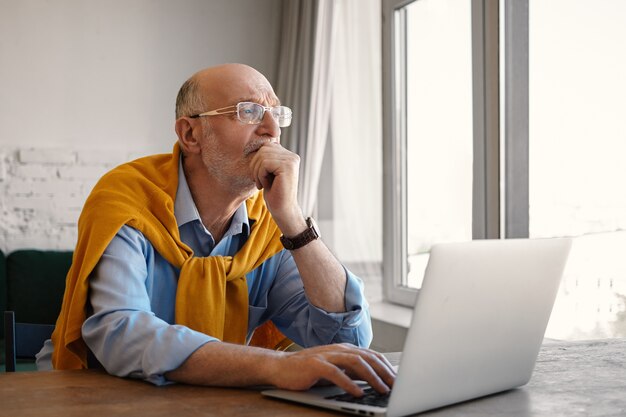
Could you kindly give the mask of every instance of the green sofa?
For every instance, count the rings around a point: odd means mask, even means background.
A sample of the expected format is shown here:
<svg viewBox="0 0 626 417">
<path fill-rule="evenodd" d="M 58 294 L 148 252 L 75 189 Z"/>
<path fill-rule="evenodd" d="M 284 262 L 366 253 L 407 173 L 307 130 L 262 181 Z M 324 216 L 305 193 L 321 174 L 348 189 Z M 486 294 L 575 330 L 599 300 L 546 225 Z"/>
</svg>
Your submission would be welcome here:
<svg viewBox="0 0 626 417">
<path fill-rule="evenodd" d="M 0 251 L 0 313 L 10 309 L 15 312 L 16 321 L 26 323 L 54 324 L 60 311 L 65 285 L 65 278 L 71 264 L 73 251 L 17 250 L 6 255 Z M 1 349 L 0 362 L 4 372 L 4 327 L 0 326 Z M 20 369 L 33 369 L 33 364 L 21 364 Z"/>
</svg>

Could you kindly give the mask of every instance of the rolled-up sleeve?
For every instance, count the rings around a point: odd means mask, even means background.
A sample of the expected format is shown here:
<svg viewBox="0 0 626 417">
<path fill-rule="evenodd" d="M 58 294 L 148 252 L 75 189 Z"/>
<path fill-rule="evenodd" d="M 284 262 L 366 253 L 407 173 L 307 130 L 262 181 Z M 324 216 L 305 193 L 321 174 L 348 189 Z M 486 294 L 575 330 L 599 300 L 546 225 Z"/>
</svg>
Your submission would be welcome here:
<svg viewBox="0 0 626 417">
<path fill-rule="evenodd" d="M 299 344 L 306 347 L 335 343 L 351 343 L 361 347 L 368 347 L 372 339 L 372 331 L 369 310 L 364 294 L 362 280 L 344 267 L 347 279 L 345 291 L 345 303 L 346 311 L 342 313 L 335 313 L 327 312 L 309 303 L 305 293 L 303 284 L 294 261 L 288 251 L 282 251 L 275 280 L 268 292 L 267 301 L 261 301 L 261 306 L 265 307 L 264 316 L 272 319 L 285 335 Z"/>
<path fill-rule="evenodd" d="M 372 337 L 371 322 L 368 305 L 364 296 L 363 287 L 363 282 L 351 272 L 346 269 L 346 274 L 347 280 L 345 292 L 345 299 L 346 313 L 330 313 L 311 305 L 311 319 L 314 327 L 316 323 L 332 322 L 336 323 L 335 328 L 335 332 L 330 331 L 325 338 L 333 334 L 333 337 L 326 343 L 335 343 L 346 342 L 354 344 L 361 347 L 367 347 L 371 344 Z"/>
<path fill-rule="evenodd" d="M 111 242 L 90 277 L 89 285 L 91 314 L 83 324 L 82 333 L 85 342 L 98 360 L 108 372 L 118 376 L 140 378 L 158 385 L 167 384 L 165 373 L 177 368 L 196 350 L 204 344 L 216 339 L 183 326 L 172 324 L 174 317 L 158 317 L 154 311 L 154 304 L 171 305 L 174 299 L 161 300 L 151 299 L 150 292 L 166 293 L 162 291 L 155 291 L 155 286 L 174 285 L 174 298 L 176 282 L 161 282 L 155 274 L 153 248 L 141 233 L 125 225 Z M 174 311 L 170 306 L 163 311 Z"/>
</svg>

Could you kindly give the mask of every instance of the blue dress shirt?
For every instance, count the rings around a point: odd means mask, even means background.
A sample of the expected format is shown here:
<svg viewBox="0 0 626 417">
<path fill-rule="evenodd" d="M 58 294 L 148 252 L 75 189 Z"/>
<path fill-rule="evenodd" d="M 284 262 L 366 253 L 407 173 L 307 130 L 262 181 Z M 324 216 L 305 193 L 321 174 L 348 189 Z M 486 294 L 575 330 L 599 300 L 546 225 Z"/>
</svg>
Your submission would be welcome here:
<svg viewBox="0 0 626 417">
<path fill-rule="evenodd" d="M 141 378 L 158 385 L 169 383 L 163 374 L 179 367 L 193 352 L 208 342 L 217 342 L 216 338 L 175 323 L 174 317 L 177 285 L 179 270 L 167 262 L 154 248 L 141 232 L 128 226 L 123 226 L 108 246 L 90 277 L 88 316 L 82 328 L 82 336 L 91 351 L 108 372 L 117 376 Z M 304 347 L 341 342 L 367 347 L 372 340 L 371 322 L 361 280 L 346 269 L 345 313 L 329 313 L 312 305 L 308 302 L 296 264 L 289 252 L 282 250 L 246 275 L 249 296 L 248 341 L 256 327 L 270 319 L 287 337 Z M 208 230 L 203 225 L 187 184 L 181 163 L 179 167 L 179 181 L 174 210 L 182 241 L 192 248 L 196 256 L 233 255 L 241 248 L 249 236 L 251 227 L 245 203 L 238 208 L 224 237 L 216 243 Z M 53 345 L 48 341 L 38 358 L 38 368 L 49 369 Z"/>
</svg>

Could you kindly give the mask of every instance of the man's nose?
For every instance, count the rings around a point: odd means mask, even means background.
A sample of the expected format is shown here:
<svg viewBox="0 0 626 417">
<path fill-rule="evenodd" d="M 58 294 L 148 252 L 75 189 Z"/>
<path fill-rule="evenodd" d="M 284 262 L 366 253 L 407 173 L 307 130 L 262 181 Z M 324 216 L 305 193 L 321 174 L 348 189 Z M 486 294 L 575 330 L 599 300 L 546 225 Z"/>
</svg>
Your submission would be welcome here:
<svg viewBox="0 0 626 417">
<path fill-rule="evenodd" d="M 261 135 L 265 135 L 278 138 L 280 136 L 281 130 L 278 124 L 278 120 L 272 115 L 270 111 L 265 111 L 263 118 L 261 122 L 258 126 L 257 132 Z"/>
</svg>

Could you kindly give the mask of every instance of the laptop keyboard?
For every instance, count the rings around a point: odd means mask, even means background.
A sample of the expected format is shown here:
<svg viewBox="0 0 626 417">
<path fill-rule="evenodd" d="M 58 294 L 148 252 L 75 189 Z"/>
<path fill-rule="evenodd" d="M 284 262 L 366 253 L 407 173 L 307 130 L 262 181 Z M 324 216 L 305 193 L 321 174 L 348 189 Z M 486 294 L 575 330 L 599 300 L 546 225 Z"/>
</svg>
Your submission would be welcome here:
<svg viewBox="0 0 626 417">
<path fill-rule="evenodd" d="M 365 394 L 361 397 L 355 397 L 351 394 L 347 393 L 325 397 L 327 399 L 367 405 L 374 406 L 383 407 L 387 407 L 390 395 L 390 393 L 385 394 L 381 394 L 377 392 L 372 388 L 367 388 L 364 390 Z"/>
</svg>

